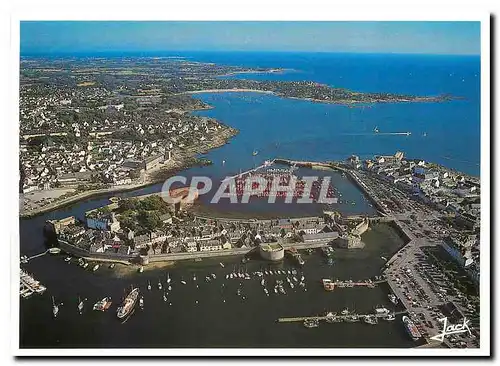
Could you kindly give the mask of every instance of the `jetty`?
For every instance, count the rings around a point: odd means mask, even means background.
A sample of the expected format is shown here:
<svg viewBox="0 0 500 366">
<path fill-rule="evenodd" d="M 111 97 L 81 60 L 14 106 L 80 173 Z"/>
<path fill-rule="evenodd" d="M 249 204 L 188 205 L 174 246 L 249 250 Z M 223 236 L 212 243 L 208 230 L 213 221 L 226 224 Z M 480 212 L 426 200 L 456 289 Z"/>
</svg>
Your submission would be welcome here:
<svg viewBox="0 0 500 366">
<path fill-rule="evenodd" d="M 367 317 L 372 317 L 374 316 L 378 318 L 383 318 L 387 316 L 387 314 L 379 314 L 375 313 L 367 314 L 358 314 L 353 313 L 344 315 L 340 314 L 326 316 L 328 315 L 322 316 L 308 316 L 290 317 L 286 317 L 278 318 L 276 322 L 280 323 L 303 322 L 307 320 L 311 320 L 324 321 L 334 318 L 344 322 L 355 317 L 361 320 Z M 390 313 L 396 316 L 401 315 L 408 312 L 405 310 L 401 311 Z"/>
</svg>

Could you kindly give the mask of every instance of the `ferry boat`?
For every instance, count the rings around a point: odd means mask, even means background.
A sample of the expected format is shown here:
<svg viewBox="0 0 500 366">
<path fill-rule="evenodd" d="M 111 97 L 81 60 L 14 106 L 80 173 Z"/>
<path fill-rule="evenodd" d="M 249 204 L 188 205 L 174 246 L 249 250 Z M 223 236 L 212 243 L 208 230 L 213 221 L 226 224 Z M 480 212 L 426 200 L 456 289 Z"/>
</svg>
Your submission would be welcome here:
<svg viewBox="0 0 500 366">
<path fill-rule="evenodd" d="M 120 320 L 126 317 L 131 314 L 134 309 L 135 305 L 136 305 L 139 294 L 139 289 L 137 288 L 133 288 L 129 294 L 128 294 L 123 302 L 117 311 L 117 316 Z"/>
<path fill-rule="evenodd" d="M 97 264 L 93 267 L 92 271 L 93 269 L 93 272 L 97 271 L 99 268 L 100 266 L 101 265 Z"/>
<path fill-rule="evenodd" d="M 405 315 L 402 318 L 403 323 L 408 333 L 412 338 L 415 341 L 421 338 L 421 334 L 415 325 L 411 320 L 410 318 Z"/>
<path fill-rule="evenodd" d="M 101 300 L 95 303 L 93 307 L 93 310 L 101 311 L 105 311 L 108 310 L 112 303 L 111 299 L 110 297 L 106 297 Z"/>
<path fill-rule="evenodd" d="M 322 283 L 325 290 L 328 291 L 333 291 L 335 287 L 335 286 L 334 282 L 330 279 L 322 279 Z"/>
</svg>

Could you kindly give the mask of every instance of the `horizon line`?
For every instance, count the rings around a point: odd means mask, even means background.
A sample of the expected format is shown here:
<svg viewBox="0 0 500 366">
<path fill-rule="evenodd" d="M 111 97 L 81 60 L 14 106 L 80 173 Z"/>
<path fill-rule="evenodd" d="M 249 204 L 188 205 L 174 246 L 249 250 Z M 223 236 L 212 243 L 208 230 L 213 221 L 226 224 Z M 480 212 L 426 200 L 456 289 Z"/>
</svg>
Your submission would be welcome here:
<svg viewBox="0 0 500 366">
<path fill-rule="evenodd" d="M 80 51 L 56 51 L 52 52 L 42 51 L 35 51 L 19 52 L 19 57 L 42 56 L 76 56 L 84 54 L 88 55 L 95 54 L 121 54 L 125 55 L 132 54 L 164 54 L 169 53 L 169 56 L 175 56 L 175 54 L 190 53 L 272 53 L 305 54 L 335 54 L 358 55 L 392 55 L 396 56 L 400 55 L 431 56 L 451 56 L 474 57 L 480 57 L 481 53 L 437 53 L 415 52 L 393 52 L 341 51 L 319 51 L 297 50 L 82 50 Z"/>
</svg>

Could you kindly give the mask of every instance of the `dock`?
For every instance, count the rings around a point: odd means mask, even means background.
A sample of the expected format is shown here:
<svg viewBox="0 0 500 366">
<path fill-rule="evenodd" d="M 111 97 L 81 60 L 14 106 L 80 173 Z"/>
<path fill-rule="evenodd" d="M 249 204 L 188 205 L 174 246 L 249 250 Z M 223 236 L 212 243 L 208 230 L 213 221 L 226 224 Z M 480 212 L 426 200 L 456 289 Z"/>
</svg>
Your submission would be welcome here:
<svg viewBox="0 0 500 366">
<path fill-rule="evenodd" d="M 324 316 L 302 316 L 300 317 L 286 317 L 278 318 L 277 322 L 280 323 L 303 322 L 307 320 L 312 320 L 325 321 L 332 317 Z M 348 319 L 354 316 L 360 319 L 364 319 L 365 317 L 370 316 L 368 317 L 374 316 L 378 318 L 383 318 L 387 316 L 387 314 L 374 314 L 376 313 L 368 314 L 356 314 L 352 314 L 342 315 L 334 315 L 337 319 L 344 322 Z M 408 311 L 398 311 L 398 312 L 390 313 L 396 315 L 402 315 Z"/>
</svg>

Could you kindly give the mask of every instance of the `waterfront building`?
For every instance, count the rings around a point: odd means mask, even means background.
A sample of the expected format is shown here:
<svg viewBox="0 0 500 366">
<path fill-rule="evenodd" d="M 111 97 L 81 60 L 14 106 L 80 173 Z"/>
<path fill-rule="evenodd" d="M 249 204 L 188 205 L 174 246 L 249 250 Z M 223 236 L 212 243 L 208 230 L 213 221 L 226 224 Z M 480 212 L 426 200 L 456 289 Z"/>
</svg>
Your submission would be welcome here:
<svg viewBox="0 0 500 366">
<path fill-rule="evenodd" d="M 303 238 L 304 243 L 308 243 L 325 242 L 325 245 L 326 244 L 330 243 L 339 237 L 339 233 L 335 231 L 336 232 L 328 232 L 311 234 L 307 234 L 303 235 L 302 240 Z"/>
<path fill-rule="evenodd" d="M 213 251 L 222 250 L 222 246 L 220 240 L 214 239 L 208 239 L 210 240 L 200 241 L 199 244 L 199 250 L 202 251 Z"/>
</svg>

